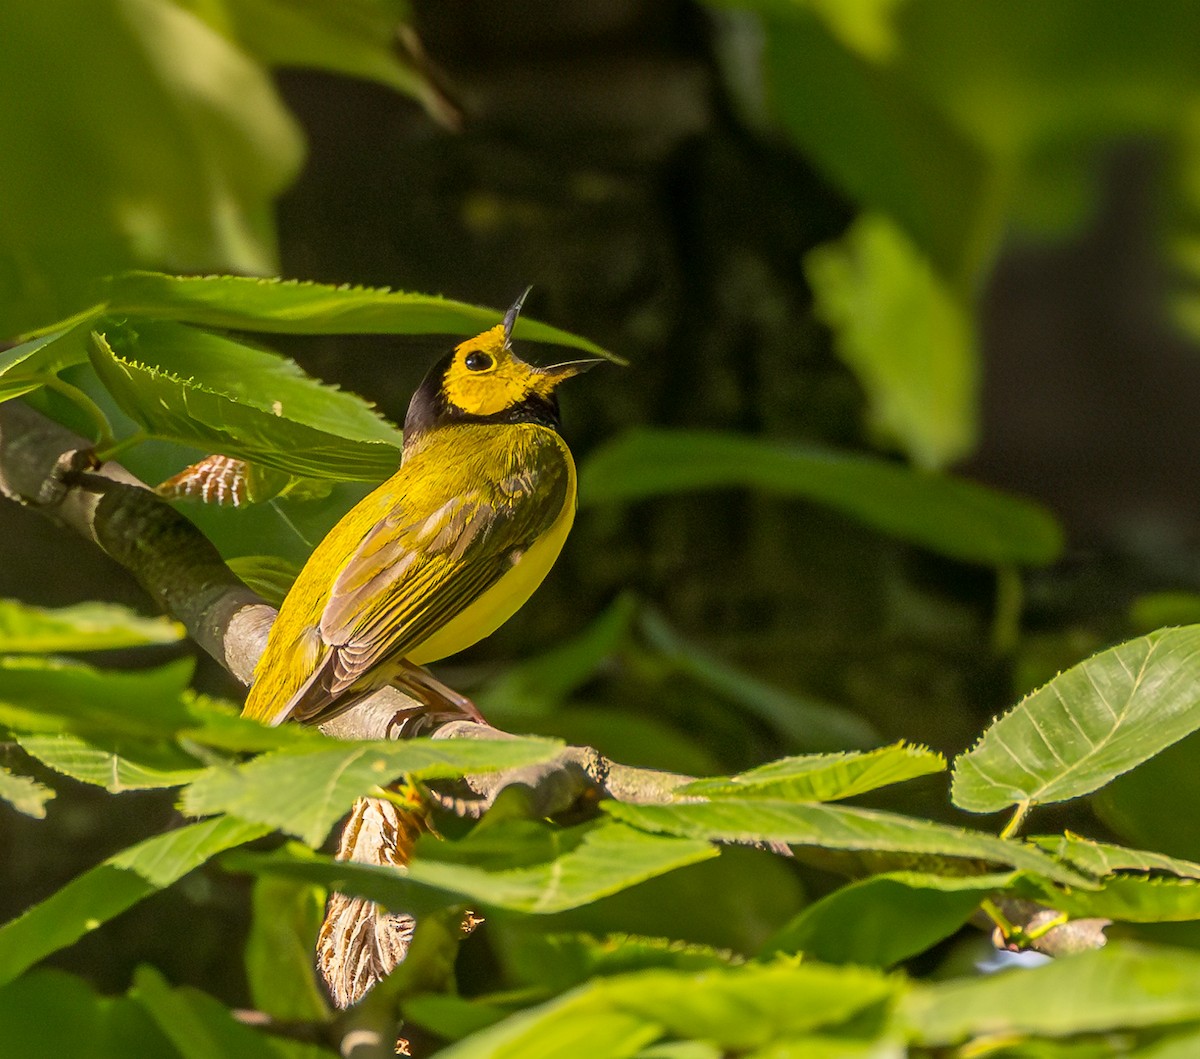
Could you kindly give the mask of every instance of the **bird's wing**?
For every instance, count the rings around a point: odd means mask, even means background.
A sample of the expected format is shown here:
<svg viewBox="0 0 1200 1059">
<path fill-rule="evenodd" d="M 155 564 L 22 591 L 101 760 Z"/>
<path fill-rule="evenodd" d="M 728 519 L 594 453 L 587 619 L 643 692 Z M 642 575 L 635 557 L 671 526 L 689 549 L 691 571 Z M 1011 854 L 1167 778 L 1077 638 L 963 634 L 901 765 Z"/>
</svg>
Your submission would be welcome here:
<svg viewBox="0 0 1200 1059">
<path fill-rule="evenodd" d="M 304 721 L 322 712 L 374 668 L 402 658 L 471 605 L 513 567 L 527 549 L 553 525 L 568 501 L 570 471 L 558 452 L 548 448 L 537 456 L 537 464 L 505 480 L 504 487 L 459 491 L 432 510 L 418 510 L 403 501 L 367 533 L 333 585 L 319 625 L 320 638 L 329 647 L 313 675 L 297 693 L 285 714 Z"/>
</svg>

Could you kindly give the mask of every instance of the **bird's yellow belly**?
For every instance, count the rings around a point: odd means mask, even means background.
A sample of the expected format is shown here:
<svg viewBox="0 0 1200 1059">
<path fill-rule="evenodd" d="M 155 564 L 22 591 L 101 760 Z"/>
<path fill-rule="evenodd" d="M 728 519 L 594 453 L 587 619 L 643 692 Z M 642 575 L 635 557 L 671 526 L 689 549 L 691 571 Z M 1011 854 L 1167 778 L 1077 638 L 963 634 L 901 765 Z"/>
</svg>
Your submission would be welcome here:
<svg viewBox="0 0 1200 1059">
<path fill-rule="evenodd" d="M 512 569 L 468 607 L 407 654 L 408 661 L 421 665 L 444 658 L 462 651 L 494 632 L 520 609 L 544 579 L 559 555 L 573 522 L 576 507 L 574 493 L 571 488 L 570 499 L 551 528 L 530 547 Z"/>
</svg>

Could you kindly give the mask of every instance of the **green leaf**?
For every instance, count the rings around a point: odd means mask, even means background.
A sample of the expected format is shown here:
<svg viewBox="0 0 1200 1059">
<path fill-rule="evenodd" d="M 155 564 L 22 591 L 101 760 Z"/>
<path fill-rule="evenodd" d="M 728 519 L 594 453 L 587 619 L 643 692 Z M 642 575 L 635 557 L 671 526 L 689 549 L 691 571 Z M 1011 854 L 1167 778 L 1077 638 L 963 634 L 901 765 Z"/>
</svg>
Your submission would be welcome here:
<svg viewBox="0 0 1200 1059">
<path fill-rule="evenodd" d="M 1174 923 L 1200 920 L 1200 882 L 1194 879 L 1152 878 L 1141 876 L 1122 875 L 1106 879 L 1100 889 L 1093 891 L 1052 891 L 1040 900 L 1075 919 L 1096 918 L 1129 923 Z"/>
<path fill-rule="evenodd" d="M 890 219 L 876 213 L 860 216 L 843 239 L 813 249 L 804 260 L 805 273 L 813 290 L 815 314 L 833 330 L 835 350 L 857 376 L 866 393 L 870 420 L 879 437 L 896 444 L 922 468 L 939 469 L 970 453 L 976 440 L 977 354 L 971 317 L 966 307 Z"/>
<path fill-rule="evenodd" d="M 1015 804 L 1063 801 L 1090 793 L 1200 727 L 1200 625 L 1161 631 L 1117 646 L 1087 659 L 1036 691 L 991 725 L 974 748 L 954 761 L 952 795 L 955 805 L 973 812 L 992 812 Z"/>
<path fill-rule="evenodd" d="M 450 778 L 472 773 L 497 771 L 548 761 L 562 748 L 557 741 L 528 739 L 498 740 L 447 740 L 413 739 L 400 743 L 335 741 L 327 740 L 266 754 L 242 765 L 216 765 L 184 790 L 181 803 L 186 813 L 197 815 L 225 812 L 293 834 L 314 847 L 324 840 L 334 823 L 349 810 L 355 799 L 405 774 L 415 780 Z"/>
<path fill-rule="evenodd" d="M 15 774 L 6 768 L 0 767 L 0 799 L 8 803 L 16 810 L 25 815 L 40 819 L 46 816 L 45 804 L 55 796 L 55 791 L 27 776 Z"/>
<path fill-rule="evenodd" d="M 665 657 L 688 677 L 733 703 L 787 737 L 795 747 L 817 750 L 836 750 L 874 745 L 880 741 L 879 733 L 864 719 L 844 709 L 778 688 L 722 660 L 683 638 L 654 611 L 644 611 L 641 617 L 641 628 L 651 647 Z"/>
<path fill-rule="evenodd" d="M 105 385 L 126 413 L 151 435 L 260 464 L 301 476 L 378 480 L 393 474 L 399 464 L 402 433 L 377 415 L 362 399 L 317 383 L 284 357 L 181 324 L 141 322 L 93 336 L 92 364 Z"/>
<path fill-rule="evenodd" d="M 1074 865 L 1086 873 L 1099 877 L 1122 871 L 1155 872 L 1160 871 L 1200 881 L 1200 863 L 1172 857 L 1149 851 L 1132 849 L 1108 843 L 1096 842 L 1070 832 L 1061 835 L 1034 836 L 1029 840 L 1053 855 Z"/>
<path fill-rule="evenodd" d="M 322 884 L 329 889 L 362 896 L 386 906 L 418 914 L 431 909 L 467 902 L 489 908 L 544 915 L 582 906 L 656 876 L 719 855 L 709 843 L 652 836 L 607 819 L 561 830 L 534 821 L 509 821 L 455 843 L 423 842 L 405 872 L 316 856 L 238 854 L 223 861 L 229 869 L 273 874 Z"/>
<path fill-rule="evenodd" d="M 0 599 L 0 652 L 47 654 L 134 647 L 179 642 L 186 634 L 182 625 L 165 617 L 147 618 L 117 604 L 87 603 L 55 609 L 36 607 L 14 600 Z"/>
<path fill-rule="evenodd" d="M 1190 951 L 1113 942 L 1105 948 L 1059 959 L 1037 968 L 982 978 L 953 980 L 935 985 L 916 985 L 900 999 L 900 1015 L 919 1043 L 928 1046 L 951 1045 L 976 1037 L 1048 1035 L 1057 1037 L 1122 1028 L 1163 1026 L 1200 1019 L 1200 955 Z"/>
<path fill-rule="evenodd" d="M 999 226 L 991 208 L 998 174 L 982 149 L 890 66 L 869 61 L 847 50 L 814 18 L 798 7 L 792 16 L 765 20 L 764 76 L 771 114 L 804 155 L 856 201 L 894 218 L 945 275 L 965 288 L 990 250 Z"/>
<path fill-rule="evenodd" d="M 130 996 L 140 1002 L 184 1059 L 226 1059 L 231 1056 L 247 1059 L 279 1059 L 278 1054 L 267 1039 L 234 1018 L 232 1013 L 216 1000 L 194 989 L 186 988 L 172 989 L 156 969 L 143 965 L 136 970 Z"/>
<path fill-rule="evenodd" d="M 640 1039 L 643 1046 L 663 1037 L 714 1042 L 726 1053 L 740 1053 L 822 1026 L 833 1026 L 871 1008 L 884 1005 L 897 992 L 897 984 L 883 975 L 861 968 L 782 963 L 770 966 L 752 965 L 696 971 L 649 970 L 594 981 L 542 1005 L 513 1016 L 442 1051 L 440 1059 L 478 1059 L 500 1055 L 539 1059 L 562 1055 L 587 1055 L 591 1059 L 626 1057 L 637 1052 L 630 1042 Z"/>
<path fill-rule="evenodd" d="M 191 824 L 147 840 L 117 854 L 63 886 L 51 896 L 0 927 L 0 983 L 8 982 L 44 957 L 67 946 L 156 891 L 170 885 L 218 853 L 266 834 L 268 829 L 225 817 Z"/>
<path fill-rule="evenodd" d="M 1043 565 L 1056 559 L 1062 548 L 1061 532 L 1051 515 L 1035 504 L 962 479 L 919 472 L 877 459 L 813 447 L 713 432 L 639 429 L 599 448 L 581 469 L 580 501 L 587 504 L 624 503 L 659 495 L 706 489 L 742 487 L 823 504 L 877 529 L 955 559 L 990 565 Z"/>
<path fill-rule="evenodd" d="M 137 271 L 111 277 L 105 292 L 108 313 L 259 332 L 314 334 L 442 334 L 472 336 L 501 322 L 505 310 L 488 309 L 435 296 L 376 288 L 337 286 L 307 282 L 255 279 L 233 276 L 187 277 Z M 577 348 L 619 363 L 624 362 L 588 340 L 521 315 L 514 330 L 514 337 Z"/>
<path fill-rule="evenodd" d="M 0 170 L 0 193 L 5 219 L 4 257 L 0 265 L 0 335 L 12 334 L 69 315 L 88 303 L 95 279 L 127 267 L 171 265 L 184 271 L 222 269 L 248 274 L 276 271 L 273 202 L 300 169 L 302 134 L 276 94 L 268 73 L 179 4 L 163 0 L 95 0 L 84 19 L 73 0 L 48 0 L 29 10 L 0 4 L 0 141 L 5 144 L 5 164 Z"/>
<path fill-rule="evenodd" d="M 324 913 L 325 893 L 322 887 L 267 875 L 255 878 L 252 896 L 252 924 L 245 948 L 246 973 L 254 1006 L 276 1019 L 319 1023 L 329 1017 L 328 1007 L 313 975 L 313 954 Z"/>
<path fill-rule="evenodd" d="M 768 942 L 759 958 L 781 952 L 802 953 L 807 958 L 833 963 L 848 963 L 886 968 L 919 954 L 959 930 L 987 895 L 1006 888 L 1013 879 L 1013 874 L 953 877 L 907 872 L 880 874 L 844 886 L 803 910 Z"/>
<path fill-rule="evenodd" d="M 52 769 L 79 781 L 102 787 L 113 793 L 131 790 L 171 788 L 189 782 L 205 771 L 201 764 L 171 744 L 147 744 L 132 740 L 117 740 L 110 746 L 98 745 L 107 741 L 94 735 L 94 743 L 67 733 L 17 735 L 17 741 L 26 752 Z"/>
<path fill-rule="evenodd" d="M 1136 631 L 1151 632 L 1163 627 L 1195 624 L 1200 623 L 1200 593 L 1181 591 L 1166 591 L 1141 595 L 1133 602 L 1130 612 L 1130 620 Z"/>
<path fill-rule="evenodd" d="M 677 790 L 678 794 L 721 798 L 738 797 L 803 801 L 836 801 L 917 777 L 943 771 L 947 765 L 943 756 L 924 748 L 902 743 L 862 753 L 827 754 L 779 759 L 736 776 L 707 778 L 695 781 Z"/>
<path fill-rule="evenodd" d="M 177 1053 L 140 1004 L 125 997 L 98 997 L 84 981 L 58 970 L 38 969 L 0 987 L 0 1024 L 3 1028 L 3 1051 L 16 1059 L 75 1059 L 179 1059 Z"/>
<path fill-rule="evenodd" d="M 881 811 L 840 806 L 745 799 L 713 800 L 704 802 L 652 805 L 606 802 L 601 807 L 612 816 L 649 831 L 727 842 L 777 842 L 837 850 L 892 851 L 1014 867 L 1066 884 L 1092 888 L 1094 884 L 1065 865 L 1061 865 L 1032 846 L 983 833 Z M 981 874 L 978 864 L 963 864 L 964 874 Z"/>
<path fill-rule="evenodd" d="M 0 657 L 0 723 L 20 733 L 55 733 L 66 730 L 82 734 L 93 732 L 109 735 L 123 734 L 140 738 L 168 737 L 191 720 L 180 697 L 191 679 L 193 660 L 181 659 L 158 668 L 133 672 L 101 670 L 76 662 L 37 656 Z"/>
<path fill-rule="evenodd" d="M 45 377 L 57 374 L 62 368 L 87 361 L 86 328 L 78 326 L 60 329 L 0 352 L 0 401 L 17 397 L 41 386 Z"/>
<path fill-rule="evenodd" d="M 300 566 L 285 559 L 271 555 L 248 555 L 235 557 L 227 560 L 227 564 L 237 577 L 275 607 L 279 607 L 300 571 Z"/>
</svg>

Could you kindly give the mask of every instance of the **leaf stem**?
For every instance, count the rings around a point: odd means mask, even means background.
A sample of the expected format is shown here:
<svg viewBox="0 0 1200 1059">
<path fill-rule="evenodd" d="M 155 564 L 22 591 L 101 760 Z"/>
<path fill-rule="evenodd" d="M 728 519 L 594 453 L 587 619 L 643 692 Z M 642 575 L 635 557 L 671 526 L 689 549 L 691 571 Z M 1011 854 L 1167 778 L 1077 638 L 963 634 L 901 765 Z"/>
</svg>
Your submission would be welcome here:
<svg viewBox="0 0 1200 1059">
<path fill-rule="evenodd" d="M 1025 820 L 1033 805 L 1032 801 L 1027 799 L 1018 803 L 1011 818 L 1001 831 L 999 837 L 1006 839 L 1015 837 Z"/>
<path fill-rule="evenodd" d="M 97 450 L 113 446 L 112 427 L 104 411 L 81 389 L 54 375 L 42 375 L 41 382 L 49 389 L 55 391 L 75 405 L 92 423 L 96 430 L 97 436 L 95 442 Z"/>
<path fill-rule="evenodd" d="M 145 431 L 139 430 L 120 440 L 110 440 L 108 444 L 103 446 L 98 443 L 94 454 L 100 462 L 108 461 L 130 448 L 145 441 L 150 440 L 153 436 Z"/>
</svg>

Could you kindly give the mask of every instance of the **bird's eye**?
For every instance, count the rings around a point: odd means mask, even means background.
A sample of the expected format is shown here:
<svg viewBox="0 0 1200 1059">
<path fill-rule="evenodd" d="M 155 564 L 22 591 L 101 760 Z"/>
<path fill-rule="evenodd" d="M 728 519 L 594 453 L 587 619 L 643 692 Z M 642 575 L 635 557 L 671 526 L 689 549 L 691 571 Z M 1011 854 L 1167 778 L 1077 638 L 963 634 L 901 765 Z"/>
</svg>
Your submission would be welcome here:
<svg viewBox="0 0 1200 1059">
<path fill-rule="evenodd" d="M 466 356 L 464 363 L 467 369 L 473 371 L 483 371 L 489 369 L 493 364 L 493 359 L 489 354 L 478 351 L 473 351 Z"/>
</svg>

